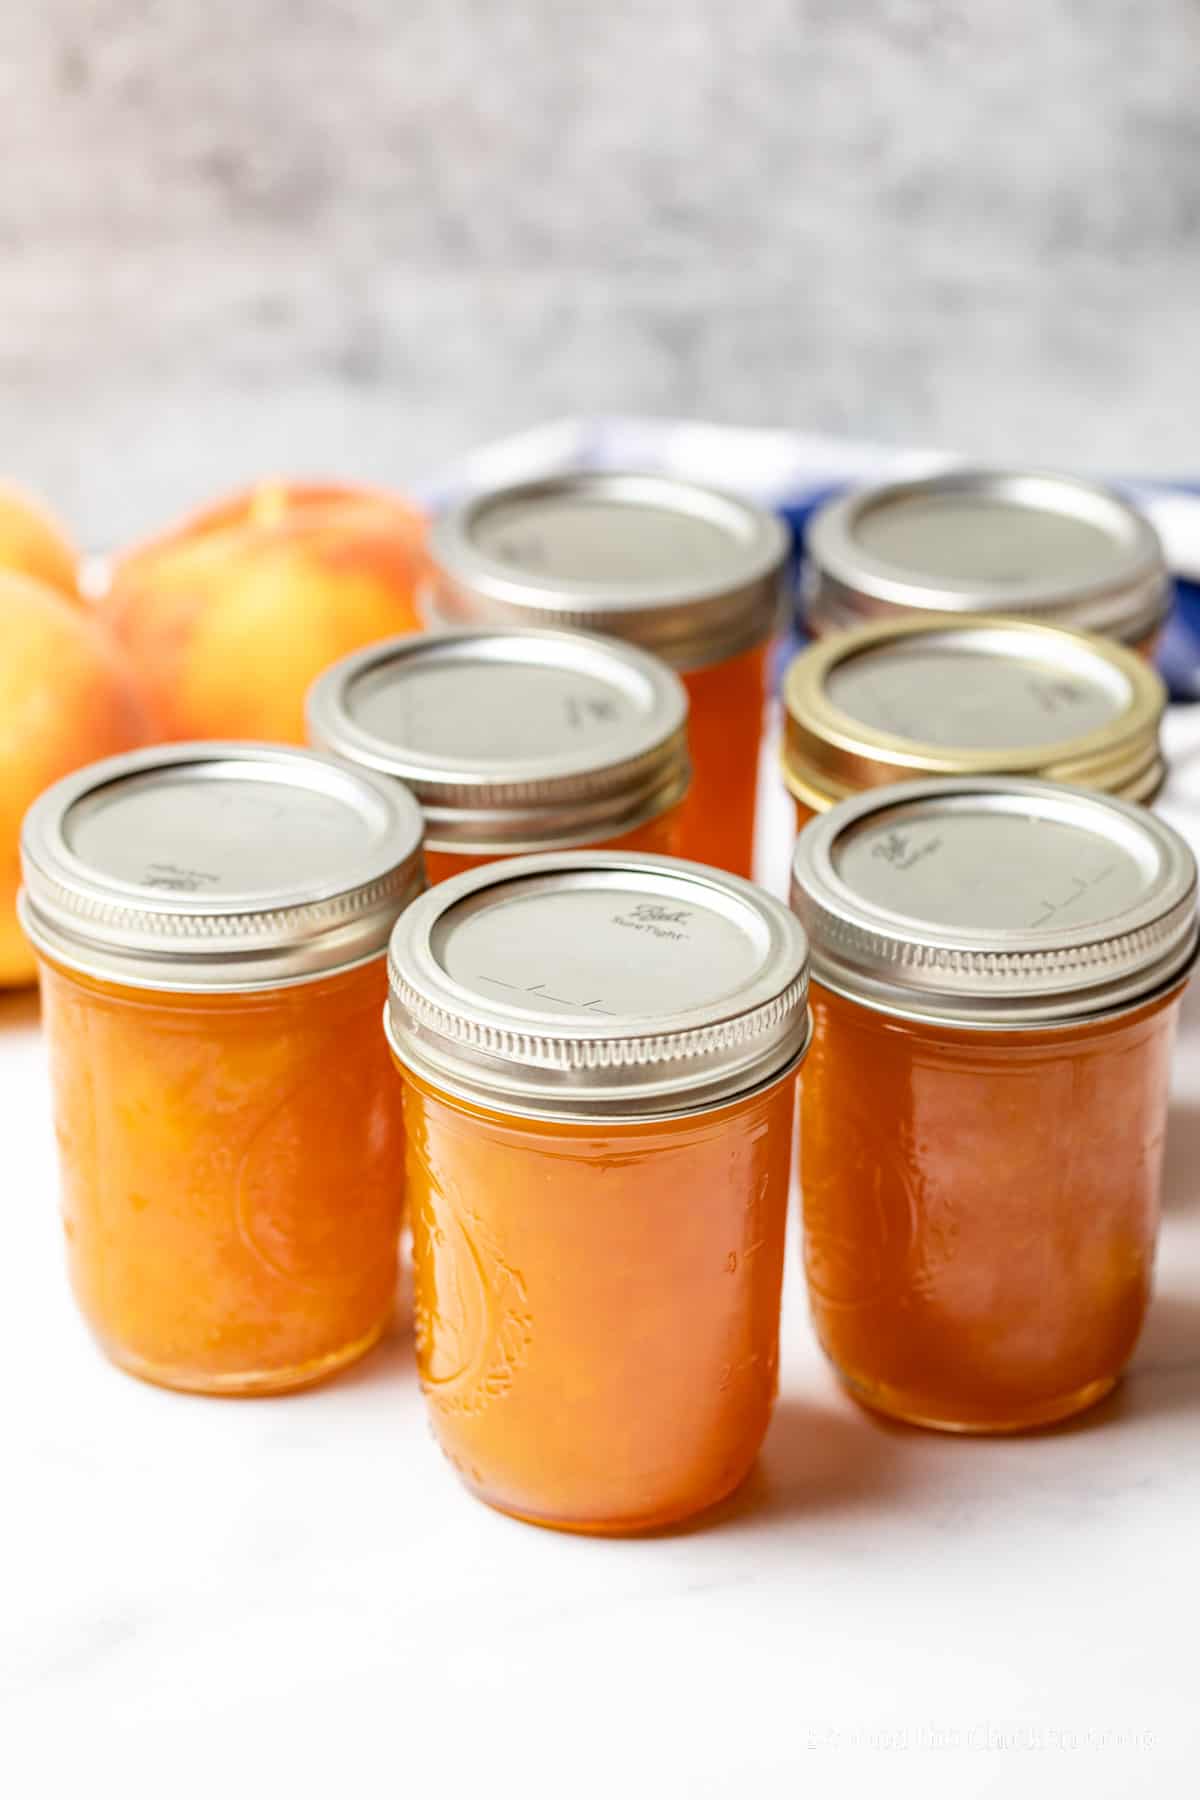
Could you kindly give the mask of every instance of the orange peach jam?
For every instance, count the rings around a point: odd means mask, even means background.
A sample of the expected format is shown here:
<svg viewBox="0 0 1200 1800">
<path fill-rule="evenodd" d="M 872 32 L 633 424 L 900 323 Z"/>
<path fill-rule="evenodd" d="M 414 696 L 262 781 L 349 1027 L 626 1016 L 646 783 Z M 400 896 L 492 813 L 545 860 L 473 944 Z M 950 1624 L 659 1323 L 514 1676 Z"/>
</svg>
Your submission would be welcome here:
<svg viewBox="0 0 1200 1800">
<path fill-rule="evenodd" d="M 813 986 L 815 1045 L 807 1065 L 801 1136 L 806 1268 L 814 1320 L 822 1345 L 852 1391 L 869 1405 L 915 1422 L 989 1431 L 1042 1424 L 1080 1410 L 1110 1390 L 1134 1348 L 1147 1306 L 1154 1256 L 1170 1055 L 1179 991 L 1115 1018 L 1055 1031 L 1004 1034 L 945 1029 L 887 1018 Z"/>
<path fill-rule="evenodd" d="M 392 937 L 389 1035 L 403 1076 L 420 1373 L 437 1439 L 468 1488 L 487 1503 L 534 1523 L 606 1535 L 661 1527 L 712 1506 L 749 1472 L 767 1426 L 776 1383 L 778 1321 L 797 1063 L 806 1043 L 806 942 L 784 909 L 745 882 L 663 858 L 588 855 L 519 859 L 443 883 L 405 913 Z"/>
<path fill-rule="evenodd" d="M 385 939 L 400 909 L 422 886 L 419 809 L 403 790 L 309 753 L 259 745 L 161 746 L 95 765 L 48 790 L 25 820 L 22 917 L 41 960 L 70 1275 L 79 1307 L 101 1347 L 121 1368 L 162 1385 L 216 1394 L 274 1393 L 316 1381 L 363 1353 L 384 1330 L 393 1304 L 402 1203 L 402 1114 L 378 1016 L 386 993 Z"/>
<path fill-rule="evenodd" d="M 542 624 L 607 634 L 654 651 L 683 677 L 691 704 L 692 789 L 684 809 L 680 855 L 743 875 L 750 874 L 769 644 L 778 622 L 781 574 L 790 542 L 781 521 L 746 502 L 681 479 L 626 473 L 582 472 L 495 491 L 466 501 L 438 518 L 431 531 L 432 589 L 428 613 L 433 623 L 484 625 Z"/>
<path fill-rule="evenodd" d="M 690 744 L 693 766 L 692 790 L 684 805 L 679 854 L 745 876 L 751 875 L 757 808 L 758 767 L 767 691 L 769 646 L 765 644 L 705 668 L 685 672 L 682 677 L 690 703 Z"/>
<path fill-rule="evenodd" d="M 633 1531 L 670 1523 L 718 1501 L 745 1479 L 765 1434 L 776 1387 L 778 1328 L 794 1094 L 790 1076 L 733 1105 L 661 1122 L 580 1124 L 529 1119 L 472 1106 L 410 1075 L 405 1099 L 420 1371 L 435 1430 L 448 1459 L 479 1498 L 534 1522 L 591 1531 Z"/>
<path fill-rule="evenodd" d="M 799 1143 L 806 1268 L 813 1317 L 822 1346 L 849 1389 L 866 1404 L 915 1424 L 960 1431 L 1007 1431 L 1053 1422 L 1090 1405 L 1113 1387 L 1134 1348 L 1150 1293 L 1174 1020 L 1195 947 L 1195 863 L 1180 837 L 1136 807 L 1045 782 L 947 781 L 905 784 L 838 805 L 800 834 L 792 901 L 812 934 L 814 1043 L 805 1074 Z"/>
<path fill-rule="evenodd" d="M 51 1061 L 68 1259 L 76 1300 L 95 1337 L 114 1362 L 144 1378 L 175 1387 L 242 1394 L 283 1390 L 314 1381 L 362 1353 L 384 1330 L 394 1299 L 402 1194 L 396 1171 L 403 1152 L 401 1111 L 379 1023 L 386 988 L 385 962 L 380 959 L 326 981 L 249 995 L 156 994 L 100 983 L 43 962 L 42 987 Z"/>
<path fill-rule="evenodd" d="M 309 736 L 315 744 L 349 762 L 404 782 L 424 809 L 427 867 L 431 883 L 505 856 L 586 847 L 680 854 L 684 797 L 688 789 L 687 696 L 679 679 L 652 655 L 616 641 L 564 631 L 491 629 L 440 633 L 389 640 L 336 663 L 313 685 L 308 702 Z"/>
</svg>

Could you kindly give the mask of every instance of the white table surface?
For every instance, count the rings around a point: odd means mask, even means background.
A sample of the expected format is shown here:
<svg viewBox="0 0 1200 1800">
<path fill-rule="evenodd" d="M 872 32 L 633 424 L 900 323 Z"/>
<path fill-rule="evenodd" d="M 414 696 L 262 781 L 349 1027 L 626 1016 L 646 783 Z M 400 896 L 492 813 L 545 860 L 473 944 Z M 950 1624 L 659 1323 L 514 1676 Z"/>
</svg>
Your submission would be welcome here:
<svg viewBox="0 0 1200 1800">
<path fill-rule="evenodd" d="M 168 1395 L 114 1372 L 92 1348 L 68 1296 L 60 1251 L 51 1124 L 34 1001 L 0 1001 L 0 1086 L 5 1178 L 0 1290 L 4 1455 L 0 1503 L 0 1795 L 19 1800 L 77 1792 L 125 1800 L 426 1794 L 519 1800 L 838 1795 L 1195 1795 L 1200 1715 L 1195 1619 L 1200 1611 L 1200 983 L 1186 1007 L 1175 1082 L 1157 1296 L 1130 1375 L 1114 1398 L 1071 1428 L 1021 1440 L 957 1440 L 883 1425 L 843 1397 L 813 1344 L 792 1229 L 779 1406 L 758 1470 L 736 1503 L 706 1528 L 645 1541 L 593 1541 L 538 1531 L 493 1514 L 463 1492 L 426 1429 L 407 1328 L 328 1388 L 283 1400 L 227 1402 Z M 1164 810 L 1200 844 L 1200 714 L 1168 721 L 1179 770 Z M 772 772 L 763 782 L 777 848 L 787 837 Z"/>
</svg>

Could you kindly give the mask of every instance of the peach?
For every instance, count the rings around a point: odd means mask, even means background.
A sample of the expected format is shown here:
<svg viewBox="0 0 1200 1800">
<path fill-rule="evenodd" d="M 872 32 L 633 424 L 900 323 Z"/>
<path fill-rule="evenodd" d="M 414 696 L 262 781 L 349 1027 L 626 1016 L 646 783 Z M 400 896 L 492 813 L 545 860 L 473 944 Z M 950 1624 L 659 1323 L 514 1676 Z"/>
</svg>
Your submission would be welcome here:
<svg viewBox="0 0 1200 1800">
<path fill-rule="evenodd" d="M 416 592 L 423 565 L 423 519 L 399 497 L 367 489 L 273 481 L 222 500 L 117 560 L 103 613 L 133 662 L 157 735 L 171 739 L 227 737 L 304 742 L 304 696 L 313 679 L 327 666 L 350 651 L 390 635 L 420 629 Z"/>
<path fill-rule="evenodd" d="M 79 598 L 77 552 L 46 508 L 33 496 L 15 484 L 0 480 L 0 569 L 10 569 L 34 578 L 73 598 Z"/>
<path fill-rule="evenodd" d="M 25 810 L 45 787 L 66 773 L 93 760 L 145 743 L 146 719 L 130 670 L 96 619 L 54 590 L 21 574 L 0 570 L 0 829 L 0 987 L 26 984 L 35 978 L 34 957 L 16 920 L 15 898 L 19 882 L 19 830 Z"/>
</svg>

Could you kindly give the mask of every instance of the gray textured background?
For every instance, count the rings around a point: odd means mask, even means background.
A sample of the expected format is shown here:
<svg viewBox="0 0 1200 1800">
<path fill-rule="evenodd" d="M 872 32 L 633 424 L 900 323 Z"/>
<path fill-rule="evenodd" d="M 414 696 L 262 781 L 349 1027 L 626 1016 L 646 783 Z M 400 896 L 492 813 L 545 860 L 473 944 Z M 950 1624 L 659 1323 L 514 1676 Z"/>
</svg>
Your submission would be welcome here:
<svg viewBox="0 0 1200 1800">
<path fill-rule="evenodd" d="M 3 21 L 0 206 L 0 467 L 40 484 L 90 540 L 110 540 L 249 474 L 280 467 L 400 480 L 429 471 L 476 442 L 568 411 L 640 411 L 776 424 L 1128 471 L 1200 470 L 1200 7 L 1192 0 L 961 0 L 598 0 L 8 0 Z"/>
</svg>

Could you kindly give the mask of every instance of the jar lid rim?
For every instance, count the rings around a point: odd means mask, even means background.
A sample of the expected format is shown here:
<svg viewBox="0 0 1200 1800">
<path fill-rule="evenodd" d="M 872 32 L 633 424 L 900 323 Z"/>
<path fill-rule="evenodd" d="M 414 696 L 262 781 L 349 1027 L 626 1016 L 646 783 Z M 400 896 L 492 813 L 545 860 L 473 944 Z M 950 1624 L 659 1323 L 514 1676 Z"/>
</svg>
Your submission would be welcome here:
<svg viewBox="0 0 1200 1800">
<path fill-rule="evenodd" d="M 1101 483 L 1047 469 L 987 467 L 966 464 L 919 477 L 866 485 L 835 496 L 815 511 L 806 532 L 810 618 L 820 632 L 898 613 L 1022 613 L 1059 623 L 1103 631 L 1128 643 L 1137 643 L 1157 630 L 1170 606 L 1170 584 L 1161 543 L 1151 521 L 1117 491 Z M 1109 546 L 1109 554 L 1097 565 L 1094 558 L 1074 570 L 1051 564 L 1038 572 L 1035 552 L 1026 545 L 1020 571 L 941 573 L 920 567 L 916 549 L 897 560 L 863 541 L 863 523 L 912 506 L 956 501 L 998 503 L 1078 521 Z"/>
<path fill-rule="evenodd" d="M 628 470 L 567 472 L 472 494 L 435 518 L 429 537 L 433 574 L 429 613 L 435 624 L 536 624 L 604 633 L 656 652 L 678 671 L 708 666 L 760 645 L 777 630 L 782 606 L 781 579 L 791 540 L 782 519 L 739 496 L 669 474 Z M 557 508 L 576 503 L 621 509 L 624 567 L 585 575 L 574 560 L 549 570 L 538 555 L 500 554 L 490 541 L 491 521 L 515 513 L 536 527 L 539 508 Z M 641 569 L 636 566 L 637 523 L 651 516 L 691 523 L 703 535 L 700 549 L 693 541 L 674 567 L 660 541 Z M 589 548 L 584 541 L 575 554 L 585 563 Z"/>
<path fill-rule="evenodd" d="M 748 882 L 702 865 L 656 856 L 582 852 L 513 859 L 456 877 L 431 890 L 396 922 L 389 955 L 389 1032 L 399 1059 L 436 1082 L 440 1078 L 485 1104 L 554 1116 L 665 1113 L 724 1101 L 760 1082 L 793 1058 L 806 1035 L 808 955 L 805 933 L 787 908 Z"/>
<path fill-rule="evenodd" d="M 306 708 L 310 742 L 355 765 L 404 782 L 424 809 L 430 848 L 499 855 L 527 842 L 568 845 L 619 837 L 681 801 L 688 787 L 687 694 L 681 681 L 661 660 L 631 645 L 597 635 L 533 628 L 476 627 L 395 637 L 353 653 L 326 669 L 309 691 Z"/>
<path fill-rule="evenodd" d="M 1058 780 L 1138 799 L 1157 786 L 1161 767 L 1159 732 L 1167 695 L 1160 677 L 1144 659 L 1109 638 L 1021 617 L 966 615 L 876 622 L 817 640 L 799 652 L 784 674 L 784 777 L 794 794 L 818 793 L 827 805 L 865 787 L 917 775 L 1024 775 Z M 944 699 L 943 683 L 969 672 L 972 686 L 955 697 L 969 743 L 929 737 L 926 726 Z"/>
<path fill-rule="evenodd" d="M 1196 861 L 1179 833 L 1143 809 L 1107 795 L 1034 779 L 966 777 L 899 783 L 842 801 L 806 825 L 797 841 L 792 871 L 792 905 L 811 936 L 813 979 L 886 1012 L 985 1027 L 1048 1023 L 1111 1009 L 1157 989 L 1191 966 L 1197 940 Z"/>
<path fill-rule="evenodd" d="M 348 968 L 382 953 L 397 913 L 424 887 L 421 810 L 404 788 L 309 750 L 248 742 L 215 740 L 154 746 L 97 762 L 52 784 L 29 809 L 22 830 L 22 920 L 35 947 L 66 967 L 103 979 L 174 991 L 244 991 L 287 984 Z"/>
</svg>

